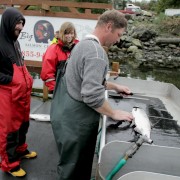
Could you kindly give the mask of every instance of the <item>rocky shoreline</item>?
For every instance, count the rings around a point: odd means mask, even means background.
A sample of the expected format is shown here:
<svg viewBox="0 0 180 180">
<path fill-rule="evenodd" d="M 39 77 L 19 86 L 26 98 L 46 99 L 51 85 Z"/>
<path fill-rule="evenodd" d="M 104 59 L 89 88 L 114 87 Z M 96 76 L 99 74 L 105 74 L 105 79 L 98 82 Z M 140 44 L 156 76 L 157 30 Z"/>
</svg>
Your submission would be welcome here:
<svg viewBox="0 0 180 180">
<path fill-rule="evenodd" d="M 122 36 L 120 42 L 117 44 L 111 47 L 108 52 L 108 56 L 110 60 L 110 62 L 115 61 L 121 63 L 127 63 L 131 65 L 135 68 L 143 67 L 150 68 L 165 68 L 176 69 L 180 70 L 180 30 L 175 32 L 178 34 L 176 36 L 172 36 L 168 35 L 165 37 L 159 34 L 154 30 L 144 26 L 138 27 L 136 27 L 132 24 L 134 23 L 134 19 L 129 19 L 128 22 L 128 29 L 126 34 Z M 140 19 L 144 18 L 144 20 L 142 20 L 148 22 L 146 21 L 152 22 L 152 18 L 154 17 L 133 17 L 136 18 L 140 18 Z"/>
</svg>

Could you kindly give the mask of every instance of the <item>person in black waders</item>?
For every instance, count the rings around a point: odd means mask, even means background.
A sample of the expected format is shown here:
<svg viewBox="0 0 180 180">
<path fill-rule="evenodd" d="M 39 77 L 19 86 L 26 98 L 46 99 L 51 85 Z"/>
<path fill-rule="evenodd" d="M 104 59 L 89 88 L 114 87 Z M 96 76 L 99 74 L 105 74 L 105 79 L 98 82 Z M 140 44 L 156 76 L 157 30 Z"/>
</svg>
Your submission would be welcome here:
<svg viewBox="0 0 180 180">
<path fill-rule="evenodd" d="M 33 80 L 26 68 L 22 57 L 19 43 L 17 39 L 25 24 L 25 20 L 22 14 L 15 8 L 9 8 L 4 11 L 1 18 L 0 33 L 0 154 L 1 160 L 0 167 L 2 171 L 7 172 L 16 177 L 20 177 L 25 176 L 26 172 L 20 167 L 21 158 L 34 158 L 37 156 L 36 152 L 32 152 L 28 151 L 26 141 L 26 134 L 28 130 L 29 124 L 30 102 L 31 93 L 32 85 Z"/>
<path fill-rule="evenodd" d="M 134 118 L 131 113 L 120 110 L 116 110 L 111 108 L 107 100 L 105 100 L 105 89 L 112 90 L 129 94 L 131 93 L 129 88 L 125 86 L 116 84 L 106 81 L 106 77 L 109 63 L 107 55 L 102 46 L 109 47 L 119 41 L 127 26 L 127 21 L 122 13 L 121 13 L 116 10 L 108 10 L 102 14 L 99 18 L 95 29 L 91 35 L 87 35 L 84 40 L 81 40 L 73 49 L 67 63 L 65 72 L 57 73 L 56 85 L 54 92 L 54 96 L 52 101 L 50 117 L 51 117 L 52 126 L 60 157 L 59 159 L 58 168 L 59 180 L 90 180 L 93 159 L 97 137 L 100 114 L 106 115 L 117 121 L 125 120 L 130 121 Z"/>
</svg>

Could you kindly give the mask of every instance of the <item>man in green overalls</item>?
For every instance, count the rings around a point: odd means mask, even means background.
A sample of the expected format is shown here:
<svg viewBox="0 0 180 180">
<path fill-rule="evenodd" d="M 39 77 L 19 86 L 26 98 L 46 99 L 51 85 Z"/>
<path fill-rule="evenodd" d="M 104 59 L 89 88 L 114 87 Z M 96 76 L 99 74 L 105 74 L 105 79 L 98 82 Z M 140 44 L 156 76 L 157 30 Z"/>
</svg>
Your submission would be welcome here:
<svg viewBox="0 0 180 180">
<path fill-rule="evenodd" d="M 122 120 L 132 121 L 133 117 L 131 113 L 120 110 L 115 110 L 111 108 L 109 104 L 105 99 L 105 89 L 111 90 L 110 89 L 120 92 L 131 93 L 128 87 L 105 81 L 108 69 L 108 58 L 106 53 L 102 46 L 109 47 L 119 41 L 127 26 L 127 22 L 123 14 L 115 10 L 109 10 L 102 14 L 99 18 L 96 26 L 94 32 L 76 45 L 71 53 L 70 57 L 67 64 L 65 74 L 59 73 L 58 76 L 51 108 L 51 118 L 52 126 L 60 157 L 58 167 L 59 180 L 89 180 L 91 177 L 91 172 L 94 153 L 98 129 L 100 114 L 106 115 L 117 121 Z"/>
</svg>

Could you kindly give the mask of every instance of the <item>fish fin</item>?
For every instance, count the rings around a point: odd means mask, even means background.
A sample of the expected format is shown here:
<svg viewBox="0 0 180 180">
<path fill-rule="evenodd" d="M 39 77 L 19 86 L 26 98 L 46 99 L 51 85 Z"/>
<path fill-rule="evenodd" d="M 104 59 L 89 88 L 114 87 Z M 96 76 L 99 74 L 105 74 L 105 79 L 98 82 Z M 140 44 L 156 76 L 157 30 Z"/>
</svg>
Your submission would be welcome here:
<svg viewBox="0 0 180 180">
<path fill-rule="evenodd" d="M 134 119 L 131 123 L 130 127 L 134 128 L 135 124 L 135 120 Z"/>
<path fill-rule="evenodd" d="M 128 141 L 129 142 L 135 142 L 135 139 L 134 138 Z"/>
<path fill-rule="evenodd" d="M 135 106 L 132 108 L 141 108 L 139 106 Z"/>
<path fill-rule="evenodd" d="M 135 140 L 133 139 L 131 139 L 127 142 L 135 142 Z"/>
<path fill-rule="evenodd" d="M 139 128 L 135 127 L 134 130 L 135 131 L 140 134 L 141 134 L 141 132 Z"/>
<path fill-rule="evenodd" d="M 152 130 L 153 126 L 153 125 L 151 121 L 149 120 L 150 126 Z"/>
<path fill-rule="evenodd" d="M 134 138 L 128 141 L 129 142 L 135 142 L 139 139 L 140 135 L 139 133 L 135 132 Z"/>
<path fill-rule="evenodd" d="M 111 124 L 107 127 L 111 128 L 116 129 L 121 125 L 123 121 L 120 121 L 115 124 Z"/>
<path fill-rule="evenodd" d="M 127 130 L 130 126 L 130 124 L 127 125 L 123 127 L 118 128 L 121 130 Z"/>
</svg>

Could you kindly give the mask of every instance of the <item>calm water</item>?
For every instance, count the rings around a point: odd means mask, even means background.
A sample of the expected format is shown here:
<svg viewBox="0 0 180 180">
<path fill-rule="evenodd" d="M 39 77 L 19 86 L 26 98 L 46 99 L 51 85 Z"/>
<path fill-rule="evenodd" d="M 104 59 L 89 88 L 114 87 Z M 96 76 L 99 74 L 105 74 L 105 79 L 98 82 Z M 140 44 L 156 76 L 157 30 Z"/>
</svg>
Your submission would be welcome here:
<svg viewBox="0 0 180 180">
<path fill-rule="evenodd" d="M 152 70 L 146 69 L 134 69 L 130 66 L 126 64 L 122 64 L 121 66 L 120 64 L 121 76 L 135 78 L 135 79 L 150 80 L 158 81 L 162 82 L 171 83 L 173 84 L 180 89 L 180 70 L 172 69 L 150 69 Z M 34 79 L 39 78 L 39 74 L 32 72 L 31 71 L 31 75 L 32 75 Z"/>
<path fill-rule="evenodd" d="M 152 70 L 144 69 L 134 69 L 128 65 L 121 65 L 120 68 L 122 75 L 126 77 L 129 77 L 137 79 L 148 80 L 160 81 L 161 82 L 171 83 L 173 84 L 180 89 L 180 70 L 174 69 L 150 69 Z"/>
</svg>

